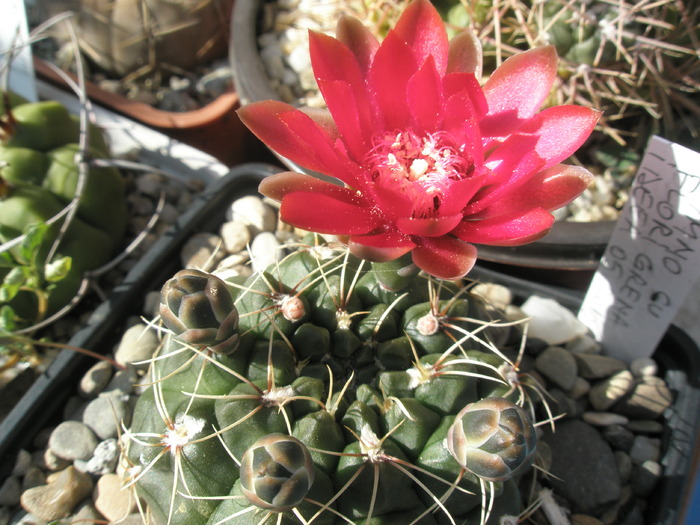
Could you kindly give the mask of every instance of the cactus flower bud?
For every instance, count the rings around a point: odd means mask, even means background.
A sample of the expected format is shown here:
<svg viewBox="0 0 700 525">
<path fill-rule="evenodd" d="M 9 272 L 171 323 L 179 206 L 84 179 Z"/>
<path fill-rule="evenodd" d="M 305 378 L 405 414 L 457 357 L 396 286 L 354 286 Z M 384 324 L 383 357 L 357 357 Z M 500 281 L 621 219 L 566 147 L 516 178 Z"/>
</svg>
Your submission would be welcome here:
<svg viewBox="0 0 700 525">
<path fill-rule="evenodd" d="M 193 346 L 208 347 L 217 353 L 231 353 L 238 347 L 238 312 L 234 305 L 233 300 L 224 282 L 216 276 L 195 269 L 186 269 L 179 272 L 162 287 L 161 294 L 160 314 L 164 324 L 182 341 Z"/>
<path fill-rule="evenodd" d="M 282 434 L 269 434 L 256 441 L 242 456 L 240 468 L 240 479 L 242 492 L 251 503 L 261 508 L 281 512 L 292 509 L 302 502 L 313 484 L 315 472 L 309 451 L 303 443 L 294 437 Z"/>
<path fill-rule="evenodd" d="M 450 453 L 462 467 L 487 481 L 504 481 L 529 467 L 534 459 L 536 440 L 534 428 L 527 414 L 522 408 L 503 398 L 486 398 L 468 405 L 458 413 L 447 435 L 447 447 Z"/>
</svg>

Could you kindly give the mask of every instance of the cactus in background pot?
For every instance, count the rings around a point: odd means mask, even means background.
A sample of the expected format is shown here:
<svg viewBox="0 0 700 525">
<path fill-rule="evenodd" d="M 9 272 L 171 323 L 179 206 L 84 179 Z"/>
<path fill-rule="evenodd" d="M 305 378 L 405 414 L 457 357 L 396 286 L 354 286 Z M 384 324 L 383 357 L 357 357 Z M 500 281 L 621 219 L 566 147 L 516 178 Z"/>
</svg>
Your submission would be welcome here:
<svg viewBox="0 0 700 525">
<path fill-rule="evenodd" d="M 230 17 L 234 0 L 69 0 L 61 8 L 72 7 L 77 13 L 77 32 L 81 51 L 106 72 L 113 77 L 140 76 L 153 72 L 166 75 L 176 71 L 190 71 L 196 67 L 226 55 L 228 48 Z M 52 2 L 41 0 L 38 9 L 49 14 L 55 12 L 57 8 Z M 66 35 L 57 34 L 61 40 Z"/>
<path fill-rule="evenodd" d="M 161 350 L 150 366 L 152 385 L 139 399 L 126 447 L 137 495 L 145 497 L 156 523 L 187 524 L 210 523 L 347 523 L 422 523 L 481 516 L 482 492 L 497 497 L 504 491 L 509 495 L 501 512 L 518 513 L 519 501 L 511 498 L 516 474 L 524 472 L 534 459 L 535 441 L 531 418 L 506 398 L 481 398 L 480 393 L 507 382 L 483 354 L 505 361 L 502 349 L 512 342 L 511 325 L 467 289 L 455 283 L 439 283 L 414 270 L 409 260 L 402 279 L 381 264 L 370 264 L 351 255 L 345 247 L 312 237 L 278 264 L 235 284 L 195 270 L 183 270 L 162 287 L 161 318 L 166 329 Z"/>
<path fill-rule="evenodd" d="M 4 109 L 0 125 L 0 183 L 2 190 L 0 201 L 0 242 L 5 243 L 0 270 L 3 279 L 0 316 L 3 332 L 29 327 L 45 319 L 70 303 L 78 291 L 85 273 L 107 263 L 121 244 L 126 228 L 127 215 L 124 179 L 115 168 L 84 165 L 84 178 L 81 174 L 80 124 L 78 117 L 70 114 L 63 105 L 54 101 L 30 103 L 8 92 L 4 97 Z M 98 159 L 108 158 L 109 154 L 104 138 L 98 128 L 89 125 L 89 156 Z M 75 208 L 69 206 L 75 198 Z"/>
</svg>

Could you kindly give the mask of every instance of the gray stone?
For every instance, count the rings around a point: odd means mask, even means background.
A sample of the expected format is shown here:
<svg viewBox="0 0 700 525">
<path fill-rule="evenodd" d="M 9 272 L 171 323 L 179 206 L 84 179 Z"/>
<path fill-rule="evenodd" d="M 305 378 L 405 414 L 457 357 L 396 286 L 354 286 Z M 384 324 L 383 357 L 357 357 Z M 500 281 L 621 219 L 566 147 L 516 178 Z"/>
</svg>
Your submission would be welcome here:
<svg viewBox="0 0 700 525">
<path fill-rule="evenodd" d="M 634 493 L 637 497 L 644 498 L 651 494 L 663 473 L 663 469 L 659 463 L 648 459 L 641 464 L 634 467 L 631 482 L 631 486 Z"/>
<path fill-rule="evenodd" d="M 632 460 L 635 464 L 641 464 L 648 460 L 655 461 L 659 461 L 661 454 L 661 446 L 659 438 L 652 438 L 642 435 L 637 435 L 634 439 L 631 449 L 629 453 Z"/>
<path fill-rule="evenodd" d="M 193 235 L 186 241 L 181 250 L 181 262 L 184 268 L 191 268 L 209 271 L 216 267 L 226 254 L 224 249 L 223 240 L 217 235 L 206 232 L 200 232 Z"/>
<path fill-rule="evenodd" d="M 25 475 L 28 470 L 32 467 L 32 457 L 31 453 L 24 449 L 21 449 L 17 454 L 14 467 L 13 466 L 12 474 L 16 476 L 21 476 Z"/>
<path fill-rule="evenodd" d="M 22 493 L 21 498 L 21 505 L 27 512 L 47 521 L 61 519 L 69 516 L 74 507 L 92 492 L 93 484 L 89 475 L 81 472 L 70 466 L 65 469 L 49 477 L 47 485 L 32 488 Z"/>
<path fill-rule="evenodd" d="M 629 452 L 631 449 L 635 436 L 632 432 L 622 425 L 612 425 L 603 428 L 601 431 L 604 438 L 614 449 Z"/>
<path fill-rule="evenodd" d="M 591 354 L 580 353 L 574 354 L 578 365 L 578 371 L 580 376 L 588 380 L 603 379 L 609 377 L 616 373 L 627 369 L 627 364 L 622 360 L 608 356 Z"/>
<path fill-rule="evenodd" d="M 276 226 L 277 220 L 275 211 L 270 206 L 266 205 L 260 197 L 252 195 L 235 200 L 231 205 L 231 219 L 247 225 L 250 230 L 251 235 L 254 236 L 262 232 L 273 232 Z"/>
<path fill-rule="evenodd" d="M 79 383 L 78 392 L 84 399 L 91 399 L 101 392 L 108 384 L 112 376 L 113 372 L 112 364 L 105 360 L 101 360 L 96 363 L 84 374 Z"/>
<path fill-rule="evenodd" d="M 629 422 L 626 417 L 610 412 L 599 412 L 589 411 L 582 414 L 582 419 L 587 423 L 594 426 L 605 427 L 613 425 L 624 425 Z"/>
<path fill-rule="evenodd" d="M 627 370 L 623 370 L 608 378 L 598 382 L 592 386 L 589 395 L 589 400 L 594 409 L 600 411 L 606 411 L 631 391 L 634 386 L 634 379 L 631 372 Z"/>
<path fill-rule="evenodd" d="M 589 335 L 587 334 L 582 334 L 566 343 L 565 349 L 573 353 L 600 354 L 602 348 L 599 342 Z"/>
<path fill-rule="evenodd" d="M 72 460 L 70 460 L 58 457 L 50 448 L 46 448 L 42 454 L 41 452 L 41 462 L 39 463 L 42 467 L 51 472 L 59 471 L 64 469 L 71 464 Z"/>
<path fill-rule="evenodd" d="M 101 440 L 118 437 L 117 436 L 122 424 L 127 427 L 131 424 L 131 413 L 128 401 L 128 396 L 117 390 L 113 390 L 102 394 L 90 402 L 87 406 L 83 414 L 83 423 L 87 425 L 95 434 Z"/>
<path fill-rule="evenodd" d="M 633 467 L 632 461 L 629 455 L 623 451 L 617 449 L 614 453 L 615 460 L 619 475 L 621 484 L 626 484 L 630 479 Z"/>
<path fill-rule="evenodd" d="M 228 221 L 221 226 L 220 233 L 225 248 L 228 253 L 232 254 L 246 250 L 246 249 L 252 238 L 248 226 L 240 221 Z"/>
<path fill-rule="evenodd" d="M 56 456 L 70 461 L 77 460 L 86 460 L 91 457 L 98 443 L 98 441 L 92 430 L 85 424 L 75 421 L 64 421 L 57 426 L 51 434 L 48 446 Z"/>
<path fill-rule="evenodd" d="M 572 389 L 576 381 L 577 375 L 577 368 L 576 361 L 572 354 L 563 348 L 556 346 L 550 346 L 537 356 L 535 363 L 535 368 L 550 382 L 564 390 L 568 391 Z"/>
<path fill-rule="evenodd" d="M 116 439 L 108 439 L 99 443 L 95 450 L 93 457 L 86 462 L 83 470 L 90 474 L 98 476 L 113 472 L 119 457 L 119 449 Z"/>
<path fill-rule="evenodd" d="M 117 363 L 124 366 L 131 365 L 141 370 L 146 370 L 149 364 L 148 360 L 151 359 L 159 344 L 158 336 L 156 332 L 143 323 L 139 323 L 128 328 L 122 336 L 119 344 L 115 353 L 115 359 Z"/>
<path fill-rule="evenodd" d="M 131 394 L 134 390 L 134 386 L 139 380 L 136 370 L 130 367 L 125 370 L 120 370 L 116 372 L 105 390 L 105 392 L 116 390 L 124 394 Z"/>
<path fill-rule="evenodd" d="M 252 267 L 254 271 L 262 271 L 272 264 L 282 259 L 283 255 L 279 242 L 273 234 L 268 232 L 263 232 L 255 237 L 251 245 L 250 252 Z"/>
<path fill-rule="evenodd" d="M 46 474 L 40 467 L 34 466 L 28 470 L 22 479 L 22 490 L 26 490 L 46 483 Z"/>
<path fill-rule="evenodd" d="M 580 399 L 584 397 L 590 391 L 591 387 L 590 382 L 580 377 L 577 377 L 572 389 L 568 392 L 570 396 L 576 399 Z"/>
<path fill-rule="evenodd" d="M 673 394 L 662 379 L 654 376 L 648 376 L 641 379 L 635 386 L 631 394 L 619 402 L 615 407 L 616 411 L 627 416 L 632 419 L 658 419 L 668 407 L 670 407 L 673 401 Z"/>
<path fill-rule="evenodd" d="M 0 485 L 0 506 L 15 506 L 20 502 L 21 488 L 21 483 L 18 477 L 11 475 L 6 478 Z"/>
<path fill-rule="evenodd" d="M 545 430 L 541 439 L 551 447 L 552 454 L 551 477 L 550 481 L 555 491 L 570 502 L 573 511 L 577 513 L 593 515 L 619 499 L 621 487 L 613 453 L 610 447 L 593 427 L 581 421 L 575 420 L 566 420 L 558 422 L 555 434 Z"/>
<path fill-rule="evenodd" d="M 662 433 L 664 429 L 664 426 L 661 422 L 652 420 L 632 420 L 626 425 L 627 429 L 636 434 L 654 435 L 658 435 Z"/>
<path fill-rule="evenodd" d="M 642 357 L 634 360 L 630 363 L 630 370 L 635 377 L 639 377 L 656 376 L 658 371 L 658 366 L 656 362 L 651 358 L 647 357 Z"/>
</svg>

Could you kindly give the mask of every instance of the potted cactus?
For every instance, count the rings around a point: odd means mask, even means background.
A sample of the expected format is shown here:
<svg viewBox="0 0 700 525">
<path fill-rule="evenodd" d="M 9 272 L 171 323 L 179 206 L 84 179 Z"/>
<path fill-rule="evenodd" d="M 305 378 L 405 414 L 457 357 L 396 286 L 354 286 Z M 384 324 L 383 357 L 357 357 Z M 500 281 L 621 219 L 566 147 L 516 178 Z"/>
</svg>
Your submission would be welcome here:
<svg viewBox="0 0 700 525">
<path fill-rule="evenodd" d="M 315 71 L 331 115 L 305 112 L 275 100 L 244 105 L 239 114 L 252 131 L 281 155 L 322 174 L 343 180 L 345 187 L 304 174 L 284 172 L 263 179 L 259 191 L 280 203 L 281 219 L 301 229 L 334 236 L 340 243 L 310 233 L 289 256 L 250 277 L 225 279 L 196 270 L 183 270 L 164 285 L 161 295 L 162 346 L 150 366 L 150 386 L 139 399 L 125 445 L 127 484 L 148 503 L 147 518 L 162 524 L 267 523 L 493 523 L 522 511 L 517 480 L 535 460 L 537 414 L 521 387 L 517 368 L 506 347 L 522 340 L 504 315 L 474 294 L 460 281 L 475 264 L 476 249 L 471 242 L 516 245 L 542 237 L 554 222 L 549 211 L 565 204 L 585 188 L 591 176 L 585 169 L 559 164 L 584 142 L 600 115 L 581 106 L 560 106 L 538 112 L 553 79 L 557 56 L 551 47 L 525 52 L 504 63 L 483 90 L 474 79 L 481 60 L 476 41 L 467 34 L 448 41 L 442 20 L 428 1 L 416 0 L 406 10 L 381 45 L 355 18 L 340 18 L 337 39 L 314 32 L 310 42 Z"/>
<path fill-rule="evenodd" d="M 75 0 L 61 3 L 40 1 L 33 8 L 33 19 L 40 23 L 60 10 L 71 9 L 76 15 L 69 20 L 75 27 L 79 52 L 72 51 L 90 66 L 86 91 L 93 101 L 213 155 L 229 166 L 243 160 L 242 153 L 245 148 L 245 129 L 234 114 L 239 102 L 229 76 L 213 82 L 227 86 L 221 93 L 210 94 L 204 89 L 195 89 L 198 72 L 213 61 L 226 56 L 229 41 L 230 21 L 233 0 L 194 0 L 186 1 L 160 0 L 153 2 Z M 187 109 L 170 110 L 168 103 L 163 106 L 161 93 L 174 73 L 190 80 L 191 87 L 184 91 Z M 35 59 L 35 68 L 40 77 L 58 85 L 66 84 L 52 69 L 46 61 L 53 62 L 65 70 L 73 70 L 73 57 L 50 56 L 40 50 L 39 55 L 48 57 Z M 49 33 L 66 48 L 72 48 L 62 24 L 58 24 Z M 148 101 L 146 97 L 135 98 L 133 91 L 154 94 Z M 96 78 L 106 78 L 114 88 L 106 89 Z"/>
</svg>

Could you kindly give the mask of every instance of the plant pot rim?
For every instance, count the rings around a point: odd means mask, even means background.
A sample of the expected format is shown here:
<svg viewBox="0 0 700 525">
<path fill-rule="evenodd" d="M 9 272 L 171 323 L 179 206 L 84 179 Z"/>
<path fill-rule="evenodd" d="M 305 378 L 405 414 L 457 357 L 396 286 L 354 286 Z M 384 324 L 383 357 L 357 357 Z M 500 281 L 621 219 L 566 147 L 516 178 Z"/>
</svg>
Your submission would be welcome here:
<svg viewBox="0 0 700 525">
<path fill-rule="evenodd" d="M 142 122 L 152 127 L 181 129 L 202 127 L 217 119 L 222 115 L 235 110 L 239 103 L 239 97 L 236 91 L 232 88 L 201 108 L 186 112 L 171 112 L 157 109 L 147 104 L 129 99 L 123 96 L 107 91 L 90 81 L 85 80 L 85 90 L 88 98 L 97 103 L 110 108 L 119 113 L 132 116 Z M 66 87 L 65 81 L 46 60 L 34 56 L 33 62 L 36 73 L 44 80 L 58 86 Z M 76 80 L 76 76 L 69 73 L 71 79 Z"/>
</svg>

